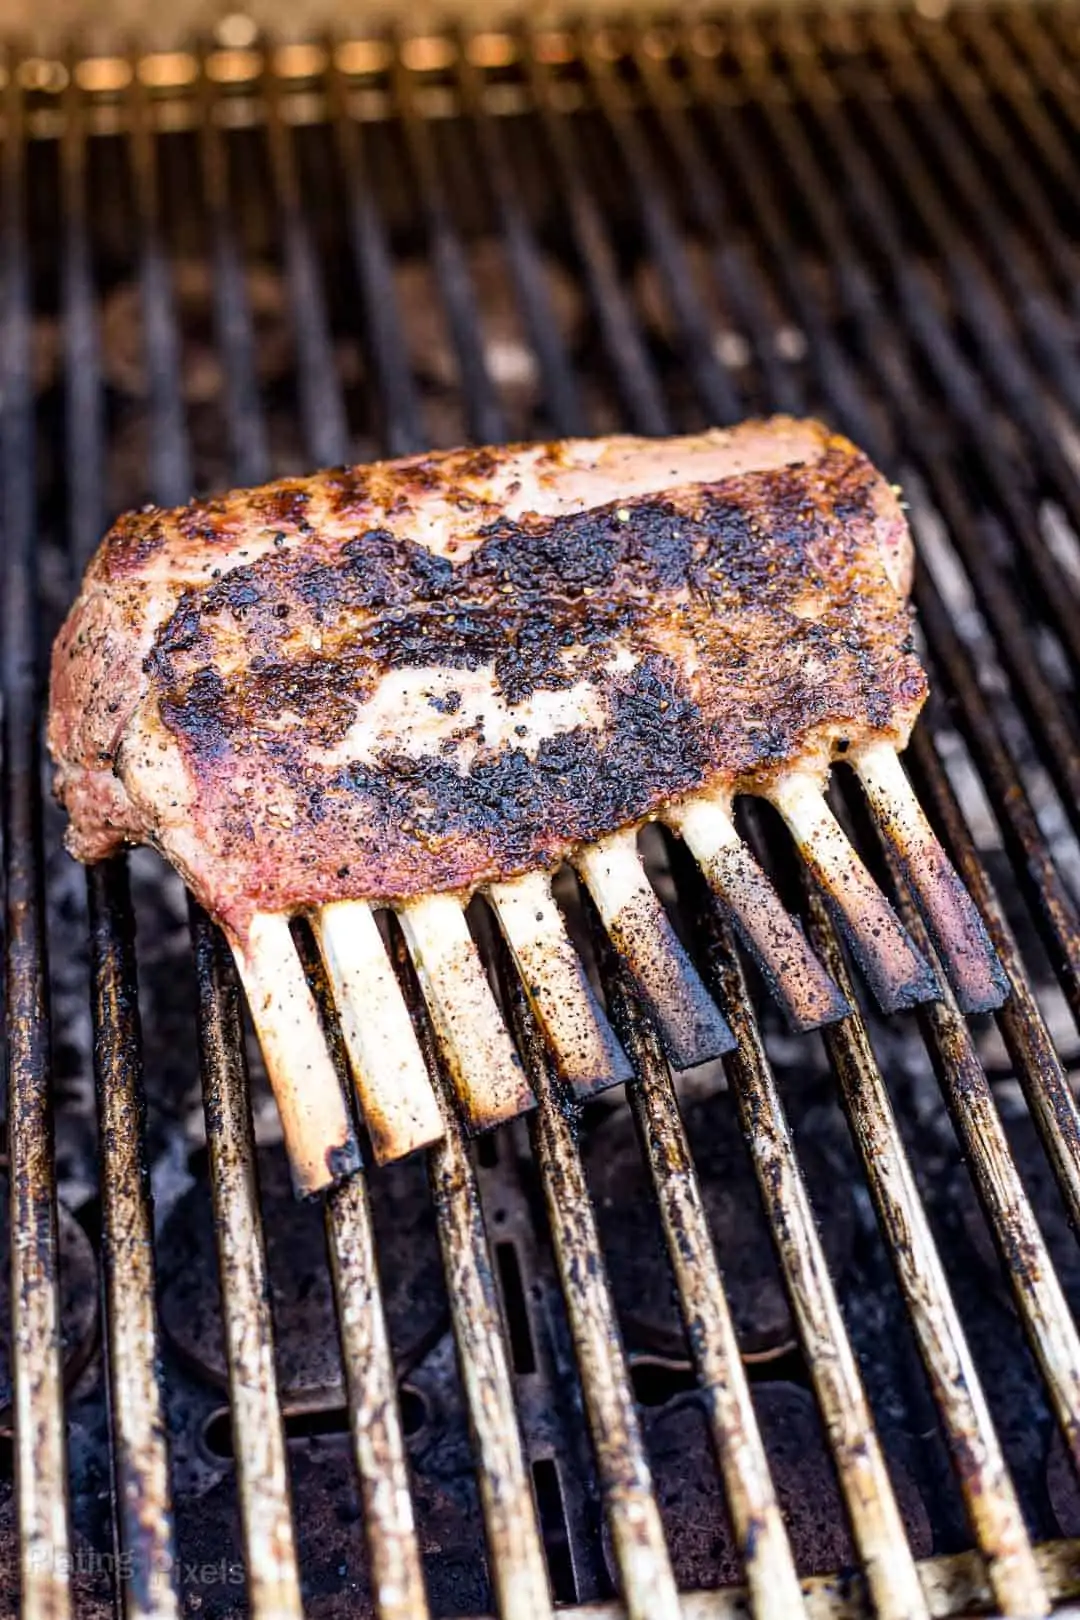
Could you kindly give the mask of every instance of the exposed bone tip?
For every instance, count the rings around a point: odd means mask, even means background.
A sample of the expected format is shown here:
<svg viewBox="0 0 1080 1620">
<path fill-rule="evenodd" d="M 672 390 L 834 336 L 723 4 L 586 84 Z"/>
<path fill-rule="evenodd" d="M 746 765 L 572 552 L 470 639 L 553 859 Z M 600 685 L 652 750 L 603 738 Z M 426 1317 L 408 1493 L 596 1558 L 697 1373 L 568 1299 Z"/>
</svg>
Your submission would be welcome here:
<svg viewBox="0 0 1080 1620">
<path fill-rule="evenodd" d="M 777 779 L 769 796 L 786 820 L 807 866 L 827 898 L 843 934 L 884 1013 L 890 1014 L 940 998 L 940 987 L 933 969 L 924 959 L 832 813 L 816 780 L 795 771 Z"/>
<path fill-rule="evenodd" d="M 811 1013 L 802 1014 L 793 1009 L 782 994 L 778 994 L 777 999 L 788 1023 L 794 1033 L 806 1033 L 841 1022 L 852 1014 L 855 1009 L 830 978 L 831 995 Z"/>
<path fill-rule="evenodd" d="M 441 1139 L 444 1129 L 441 1112 L 412 1021 L 372 911 L 360 900 L 327 904 L 312 916 L 313 927 L 329 977 L 362 1113 L 377 1163 L 391 1163 Z"/>
<path fill-rule="evenodd" d="M 488 1088 L 485 1076 L 483 1088 L 475 1092 L 471 1087 L 471 1076 L 455 1064 L 452 1074 L 457 1097 L 462 1106 L 466 1135 L 475 1138 L 536 1110 L 537 1100 L 521 1057 L 503 1025 L 509 1050 L 497 1093 Z"/>
<path fill-rule="evenodd" d="M 722 1020 L 724 1031 L 724 1044 L 715 1052 L 716 1057 L 724 1056 L 736 1050 L 738 1045 L 737 1039 L 726 1020 Z"/>
<path fill-rule="evenodd" d="M 654 1014 L 665 1053 L 675 1068 L 687 1071 L 734 1050 L 736 1039 L 681 943 L 645 871 L 632 829 L 608 836 L 580 851 L 576 859 L 578 870 L 595 903 L 606 932 L 627 966 Z"/>
<path fill-rule="evenodd" d="M 908 859 L 902 859 L 902 867 L 960 1008 L 965 1014 L 988 1013 L 1001 1006 L 1011 993 L 1011 985 L 977 908 L 936 839 L 926 846 L 908 846 Z"/>
<path fill-rule="evenodd" d="M 740 838 L 731 817 L 729 801 L 712 793 L 692 796 L 673 809 L 667 820 L 684 840 L 741 941 L 756 960 L 791 1029 L 799 1033 L 843 1018 L 850 1010 L 845 999 L 815 955 L 799 923 L 785 909 L 770 880 Z"/>
<path fill-rule="evenodd" d="M 635 1073 L 632 1063 L 620 1044 L 616 1042 L 611 1067 L 593 1077 L 585 1076 L 575 1081 L 573 1089 L 579 1098 L 588 1097 L 615 1086 L 628 1083 L 634 1079 Z"/>
<path fill-rule="evenodd" d="M 695 1005 L 685 1008 L 685 1017 L 680 1018 L 668 1003 L 661 1010 L 653 999 L 653 1009 L 658 1018 L 660 1038 L 669 1061 L 676 1070 L 685 1071 L 700 1067 L 735 1050 L 738 1043 L 731 1027 L 699 979 L 700 995 L 695 994 Z"/>
<path fill-rule="evenodd" d="M 933 969 L 912 944 L 911 950 L 916 966 L 910 977 L 900 982 L 881 983 L 872 985 L 883 1012 L 892 1014 L 913 1009 L 921 1005 L 942 1000 L 941 986 Z"/>
<path fill-rule="evenodd" d="M 557 1061 L 560 1074 L 577 1097 L 586 1098 L 631 1078 L 633 1071 L 592 990 L 582 962 L 572 942 L 552 893 L 551 880 L 547 872 L 533 872 L 491 886 L 485 894 L 498 920 L 536 1019 Z"/>
<path fill-rule="evenodd" d="M 325 1191 L 361 1167 L 361 1158 L 342 1088 L 326 1042 L 325 1033 L 285 916 L 256 914 L 244 935 L 230 940 L 280 1117 L 296 1196 L 307 1199 Z"/>
<path fill-rule="evenodd" d="M 464 1124 L 467 1137 L 474 1139 L 535 1111 L 537 1100 L 531 1088 L 527 1084 L 518 1096 L 510 1098 L 498 1112 L 487 1106 L 486 1102 L 478 1106 L 460 1093 L 464 1111 Z"/>
<path fill-rule="evenodd" d="M 493 994 L 480 956 L 468 928 L 460 898 L 446 893 L 407 903 L 397 913 L 469 1133 L 476 1134 L 503 1123 L 535 1107 L 536 1101 Z"/>
<path fill-rule="evenodd" d="M 863 786 L 881 834 L 892 849 L 924 921 L 962 1012 L 970 1014 L 994 1011 L 1009 997 L 1011 986 L 978 909 L 937 838 L 916 797 L 893 747 L 876 743 L 863 749 L 852 762 Z"/>
<path fill-rule="evenodd" d="M 1011 983 L 992 945 L 987 940 L 988 954 L 979 964 L 979 970 L 972 978 L 972 983 L 960 977 L 954 985 L 954 993 L 960 1010 L 967 1015 L 984 1014 L 996 1011 L 1009 999 L 1012 993 Z"/>
<path fill-rule="evenodd" d="M 661 1038 L 670 1061 L 675 1068 L 685 1070 L 699 1067 L 736 1049 L 738 1043 L 733 1031 L 703 985 L 701 989 L 702 1001 L 685 1031 L 673 1029 L 670 1018 L 661 1027 Z"/>
</svg>

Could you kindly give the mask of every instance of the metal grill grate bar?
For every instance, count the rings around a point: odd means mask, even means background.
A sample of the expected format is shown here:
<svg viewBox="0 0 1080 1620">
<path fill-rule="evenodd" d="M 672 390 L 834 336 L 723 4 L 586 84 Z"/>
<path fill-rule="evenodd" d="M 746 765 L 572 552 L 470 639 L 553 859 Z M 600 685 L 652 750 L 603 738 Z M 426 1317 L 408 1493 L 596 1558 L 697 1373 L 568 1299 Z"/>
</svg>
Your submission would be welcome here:
<svg viewBox="0 0 1080 1620">
<path fill-rule="evenodd" d="M 599 1235 L 566 1099 L 557 1095 L 546 1051 L 525 1001 L 524 991 L 511 980 L 504 956 L 504 979 L 518 1039 L 539 1104 L 530 1124 L 533 1148 L 541 1178 L 554 1251 L 575 1350 L 609 1529 L 629 1620 L 678 1620 L 680 1607 L 612 1298 L 604 1271 L 595 1261 L 600 1251 Z"/>
<path fill-rule="evenodd" d="M 162 1394 L 157 1377 L 159 1342 L 145 1135 L 145 1106 L 133 936 L 126 863 L 118 859 L 90 873 L 90 911 L 98 1114 L 103 1166 L 103 1252 L 111 1412 L 115 1438 L 114 1479 L 117 1542 L 135 1574 L 124 1597 L 127 1620 L 152 1615 L 167 1620 L 180 1612 L 175 1578 L 177 1566 Z"/>
<path fill-rule="evenodd" d="M 147 94 L 137 71 L 132 78 L 131 115 L 132 121 L 128 151 L 138 245 L 140 295 L 150 400 L 150 477 L 154 499 L 164 506 L 178 505 L 191 497 L 192 471 L 179 381 L 180 341 L 172 295 L 169 263 L 161 232 L 161 204 L 158 157 Z"/>
<path fill-rule="evenodd" d="M 475 1169 L 456 1112 L 451 1084 L 440 1067 L 412 973 L 407 970 L 403 948 L 399 953 L 399 969 L 405 979 L 414 1016 L 422 1020 L 429 1066 L 437 1082 L 447 1124 L 446 1137 L 428 1152 L 429 1175 L 447 1278 L 458 1358 L 477 1455 L 479 1483 L 493 1587 L 498 1612 L 508 1620 L 522 1620 L 552 1612 L 545 1563 L 536 1512 L 519 1433 L 513 1386 Z"/>
<path fill-rule="evenodd" d="M 616 378 L 630 424 L 638 433 L 659 434 L 665 433 L 666 413 L 647 353 L 619 278 L 616 258 L 606 234 L 602 213 L 583 182 L 571 134 L 554 101 L 550 77 L 535 50 L 526 50 L 524 66 L 529 88 L 543 126 L 547 147 L 558 178 L 560 200 L 567 209 L 569 226 L 609 362 Z"/>
<path fill-rule="evenodd" d="M 536 239 L 516 192 L 514 177 L 497 121 L 488 113 L 482 77 L 470 59 L 466 40 L 458 39 L 457 80 L 463 110 L 471 121 L 485 178 L 495 208 L 532 345 L 539 359 L 550 420 L 560 423 L 560 431 L 570 435 L 585 434 L 589 430 L 574 376 L 559 335 L 551 300 L 543 278 Z"/>
<path fill-rule="evenodd" d="M 725 1006 L 741 1044 L 728 1063 L 737 1106 L 774 1236 L 875 1610 L 881 1616 L 923 1616 L 928 1612 L 857 1365 L 839 1309 L 778 1089 L 752 1012 L 746 984 L 729 936 L 717 930 L 712 943 Z"/>
<path fill-rule="evenodd" d="M 935 155 L 961 197 L 1003 289 L 1009 293 L 1012 309 L 1039 358 L 1074 413 L 1080 408 L 1080 375 L 1068 347 L 1067 331 L 1051 300 L 1051 281 L 1068 288 L 1071 280 L 1061 237 L 1054 224 L 1035 173 L 984 93 L 972 96 L 972 75 L 963 58 L 961 40 L 945 34 L 924 35 L 915 29 L 910 40 L 902 33 L 896 42 L 902 78 L 913 70 L 921 106 L 929 109 Z M 994 162 L 1030 236 L 1017 237 L 980 169 L 978 144 Z M 964 129 L 941 101 L 915 53 L 924 46 L 941 83 L 953 85 L 970 129 Z M 983 57 L 989 83 L 999 82 L 1008 71 L 999 42 L 977 27 L 970 36 Z"/>
<path fill-rule="evenodd" d="M 353 258 L 366 312 L 365 326 L 384 411 L 384 437 L 388 456 L 401 456 L 424 447 L 423 421 L 416 388 L 408 363 L 408 354 L 394 282 L 391 253 L 366 170 L 366 160 L 359 123 L 349 116 L 346 84 L 338 67 L 330 68 L 328 94 L 341 168 L 344 172 Z"/>
<path fill-rule="evenodd" d="M 229 1376 L 230 1403 L 252 1614 L 259 1620 L 303 1614 L 286 1468 L 285 1435 L 276 1379 L 265 1243 L 261 1223 L 239 992 L 232 966 L 217 931 L 193 905 L 192 930 L 199 989 L 200 1050 Z"/>
<path fill-rule="evenodd" d="M 60 1344 L 57 1207 L 50 1086 L 49 1022 L 41 831 L 37 615 L 38 578 L 35 545 L 34 445 L 30 363 L 30 273 L 23 224 L 26 195 L 24 122 L 20 91 L 11 74 L 4 98 L 6 131 L 0 175 L 4 266 L 0 384 L 0 470 L 3 480 L 3 543 L 0 594 L 3 713 L 5 1024 L 6 1090 L 11 1222 L 11 1340 L 20 1572 L 24 1600 L 44 1620 L 66 1620 L 71 1608 L 66 1566 L 70 1546 Z"/>
<path fill-rule="evenodd" d="M 471 437 L 479 443 L 501 442 L 507 438 L 506 420 L 484 358 L 479 313 L 460 240 L 440 182 L 435 138 L 417 108 L 412 74 L 397 51 L 392 72 L 393 89 L 410 156 L 427 236 L 428 251 L 442 298 L 458 364 Z"/>
<path fill-rule="evenodd" d="M 327 1222 L 354 1452 L 365 1512 L 365 1527 L 378 1620 L 426 1620 L 428 1613 L 391 1352 L 381 1296 L 370 1207 L 363 1177 L 355 1176 L 328 1196 Z"/>
<path fill-rule="evenodd" d="M 337 465 L 348 458 L 349 432 L 343 403 L 335 382 L 335 359 L 322 295 L 320 273 L 303 206 L 291 132 L 286 127 L 280 114 L 279 89 L 274 74 L 265 72 L 261 85 L 267 111 L 267 128 L 271 173 L 279 210 L 281 243 L 295 337 L 301 417 L 308 450 L 316 465 Z"/>
<path fill-rule="evenodd" d="M 1028 1105 L 1037 1122 L 1072 1221 L 1080 1221 L 1080 1185 L 1076 1171 L 1080 1158 L 1080 1121 L 1076 1101 L 1038 1006 L 1024 977 L 1017 946 L 990 879 L 980 863 L 949 780 L 929 740 L 923 734 L 913 740 L 911 756 L 936 818 L 946 833 L 948 845 L 984 917 L 1012 986 L 1012 997 L 1001 1012 L 1000 1025 Z"/>
<path fill-rule="evenodd" d="M 216 87 L 206 73 L 205 51 L 200 61 L 198 84 L 200 95 L 200 153 L 204 203 L 209 220 L 214 270 L 215 316 L 216 338 L 224 359 L 225 414 L 237 479 L 248 485 L 255 485 L 269 477 L 270 455 L 257 383 L 254 330 L 245 290 L 243 264 L 231 223 L 228 160 L 219 124 L 220 110 Z"/>
<path fill-rule="evenodd" d="M 1018 884 L 1024 891 L 1051 956 L 1051 961 L 1075 1017 L 1080 1015 L 1080 918 L 1069 890 L 1059 873 L 1030 799 L 1017 775 L 1018 767 L 992 718 L 992 711 L 971 670 L 937 586 L 924 574 L 919 597 L 920 621 L 935 651 L 929 667 L 956 685 L 949 687 L 955 696 L 957 717 L 966 743 L 974 757 L 1015 866 Z"/>
<path fill-rule="evenodd" d="M 615 136 L 622 159 L 640 207 L 643 232 L 661 276 L 678 331 L 679 344 L 697 393 L 711 421 L 733 423 L 745 415 L 736 387 L 715 356 L 706 315 L 693 288 L 688 264 L 647 146 L 625 106 L 610 64 L 595 48 L 595 42 L 586 34 L 578 41 L 597 102 Z"/>
<path fill-rule="evenodd" d="M 1023 1188 L 993 1096 L 969 1031 L 948 992 L 925 1016 L 930 1051 L 1007 1274 L 1033 1348 L 1041 1365 L 1066 1443 L 1074 1457 L 1080 1457 L 1080 1341 L 1059 1282 Z M 897 867 L 893 872 L 906 922 L 920 945 L 929 943 Z"/>
<path fill-rule="evenodd" d="M 88 873 L 98 1118 L 102 1162 L 103 1250 L 110 1400 L 115 1435 L 114 1494 L 116 1544 L 137 1575 L 125 1596 L 125 1614 L 168 1617 L 179 1612 L 175 1578 L 177 1566 L 162 1396 L 158 1378 L 159 1343 L 145 1131 L 145 1098 L 131 908 L 126 859 L 120 858 Z M 72 473 L 68 529 L 75 568 L 87 561 L 105 520 L 102 471 L 105 459 L 100 367 L 86 210 L 85 133 L 77 97 L 67 94 L 61 196 L 65 241 L 65 277 L 61 302 L 65 326 L 65 420 Z"/>
<path fill-rule="evenodd" d="M 1077 129 L 1080 119 L 1075 104 L 1075 64 L 1066 41 L 1054 42 L 1054 23 L 1027 16 L 1021 10 L 1018 14 L 1005 13 L 992 31 L 976 30 L 969 35 L 991 67 L 997 87 L 1007 96 L 1011 109 L 1054 179 L 1068 185 L 1075 171 L 1075 161 L 1048 109 L 1052 105 L 1067 128 Z M 1028 69 L 1034 70 L 1039 100 L 1016 94 L 1018 77 L 1028 84 Z M 1075 310 L 1077 297 L 1072 277 L 1066 276 L 1063 290 Z M 1062 97 L 1061 89 L 1074 92 Z"/>
</svg>

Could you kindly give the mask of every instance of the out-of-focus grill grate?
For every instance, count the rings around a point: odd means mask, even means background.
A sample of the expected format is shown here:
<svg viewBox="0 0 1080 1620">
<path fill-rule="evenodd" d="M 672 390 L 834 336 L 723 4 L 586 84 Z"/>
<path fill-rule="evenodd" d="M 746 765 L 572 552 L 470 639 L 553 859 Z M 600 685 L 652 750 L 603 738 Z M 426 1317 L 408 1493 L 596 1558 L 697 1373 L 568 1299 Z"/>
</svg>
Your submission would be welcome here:
<svg viewBox="0 0 1080 1620">
<path fill-rule="evenodd" d="M 230 27 L 199 51 L 130 57 L 8 58 L 2 129 L 3 784 L 15 1508 L 7 1511 L 26 1613 L 60 1617 L 115 1590 L 130 1615 L 239 1609 L 238 1587 L 210 1592 L 173 1517 L 167 1432 L 180 1385 L 157 1329 L 149 1168 L 167 1193 L 161 1128 L 146 1116 L 130 875 L 119 861 L 88 878 L 115 1555 L 81 1561 L 70 1510 L 46 966 L 68 952 L 79 909 L 52 859 L 46 911 L 39 736 L 43 639 L 117 502 L 181 502 L 199 487 L 440 443 L 629 428 L 656 434 L 769 409 L 821 411 L 906 485 L 923 550 L 916 596 L 936 698 L 909 755 L 921 793 L 983 913 L 1014 986 L 996 1025 L 969 1029 L 948 999 L 914 1020 L 849 1019 L 824 1038 L 864 1186 L 883 1240 L 931 1393 L 905 1422 L 939 1427 L 953 1464 L 973 1549 L 918 1562 L 845 1321 L 789 1121 L 820 1047 L 761 1028 L 734 945 L 671 851 L 674 904 L 740 1043 L 725 1069 L 836 1471 L 860 1577 L 805 1582 L 814 1613 L 950 1614 L 982 1606 L 1033 1616 L 1080 1590 L 1080 1543 L 1030 1539 L 961 1311 L 967 1281 L 941 1264 L 950 1214 L 918 1152 L 929 1095 L 910 1080 L 932 1064 L 1034 1361 L 1024 1376 L 1080 1464 L 1080 1343 L 1001 1117 L 1031 1115 L 1069 1222 L 1080 1230 L 1080 1121 L 1057 1045 L 1073 1054 L 1080 1012 L 1078 671 L 1080 656 L 1080 56 L 1077 13 L 1021 9 L 931 21 L 912 14 L 756 15 L 682 25 L 272 46 Z M 574 1120 L 496 945 L 487 939 L 540 1107 L 476 1154 L 453 1119 L 427 1167 L 484 1531 L 490 1607 L 510 1620 L 549 1613 L 553 1596 L 584 1617 L 796 1613 L 798 1578 L 720 1271 L 735 1259 L 714 1244 L 674 1084 L 634 993 L 601 952 L 603 990 L 639 1076 L 628 1092 L 748 1592 L 679 1597 Z M 307 1494 L 291 1490 L 268 1272 L 239 996 L 221 940 L 192 916 L 201 1069 L 240 1530 L 252 1614 L 299 1615 Z M 429 1612 L 402 1413 L 366 1174 L 327 1198 L 326 1239 L 368 1573 L 364 1599 L 345 1583 L 339 1611 L 410 1620 Z M 813 942 L 842 985 L 848 972 L 824 907 L 803 897 Z M 899 871 L 891 873 L 905 922 L 928 949 Z M 199 1475 L 174 1434 L 173 1477 Z M 462 1601 L 431 1589 L 430 1612 L 463 1612 Z M 583 1409 L 592 1455 L 574 1434 Z"/>
</svg>

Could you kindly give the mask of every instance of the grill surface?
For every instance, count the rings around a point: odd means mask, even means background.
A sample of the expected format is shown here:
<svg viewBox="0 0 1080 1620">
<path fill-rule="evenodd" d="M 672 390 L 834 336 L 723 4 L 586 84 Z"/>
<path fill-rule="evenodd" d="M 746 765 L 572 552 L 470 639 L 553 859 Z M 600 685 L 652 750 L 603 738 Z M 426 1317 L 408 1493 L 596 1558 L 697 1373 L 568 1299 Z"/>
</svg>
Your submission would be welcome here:
<svg viewBox="0 0 1080 1620">
<path fill-rule="evenodd" d="M 653 860 L 739 1041 L 722 1094 L 686 1113 L 741 1129 L 789 1302 L 773 1347 L 813 1385 L 859 1572 L 803 1582 L 814 1614 L 949 1615 L 984 1606 L 1032 1616 L 1080 1591 L 1080 1543 L 1050 1539 L 1080 1453 L 1080 1342 L 1040 1224 L 1071 1287 L 1080 1204 L 1080 1121 L 1067 1077 L 1080 1017 L 1080 762 L 1074 699 L 1080 660 L 1080 395 L 1080 63 L 1076 13 L 1065 8 L 920 17 L 784 15 L 637 29 L 357 41 L 274 50 L 236 35 L 172 56 L 8 60 L 3 103 L 0 377 L 6 1033 L 12 1243 L 13 1503 L 0 1508 L 28 1614 L 103 1613 L 117 1596 L 128 1615 L 241 1612 L 240 1572 L 219 1549 L 241 1547 L 252 1614 L 371 1613 L 385 1620 L 488 1609 L 533 1620 L 558 1600 L 580 1616 L 792 1615 L 801 1599 L 788 1537 L 722 1277 L 750 1241 L 737 1222 L 714 1237 L 672 1079 L 633 992 L 596 945 L 607 1002 L 639 1073 L 628 1100 L 674 1281 L 686 1340 L 666 1364 L 692 1367 L 748 1592 L 678 1596 L 650 1465 L 663 1470 L 629 1322 L 605 1203 L 600 1231 L 584 1168 L 611 1115 L 570 1110 L 484 917 L 477 918 L 540 1103 L 535 1117 L 471 1149 L 445 1101 L 447 1139 L 427 1156 L 426 1242 L 441 1253 L 458 1370 L 444 1424 L 476 1476 L 466 1498 L 406 1421 L 446 1343 L 414 1272 L 384 1310 L 386 1172 L 359 1177 L 329 1197 L 312 1267 L 331 1367 L 318 1400 L 284 1353 L 279 1236 L 299 1217 L 268 1203 L 265 1095 L 256 1083 L 254 1123 L 238 993 L 222 943 L 202 915 L 191 916 L 193 957 L 162 949 L 183 925 L 176 893 L 142 856 L 91 872 L 88 889 L 101 1194 L 82 1186 L 85 1223 L 100 1232 L 111 1483 L 85 1461 L 99 1365 L 80 1375 L 60 1301 L 47 953 L 61 1014 L 56 1072 L 70 1081 L 82 903 L 40 792 L 41 653 L 76 574 L 117 505 L 438 443 L 629 429 L 657 434 L 771 409 L 821 412 L 906 486 L 923 554 L 916 594 L 936 696 L 908 758 L 923 799 L 981 907 L 1014 988 L 995 1025 L 967 1026 L 948 1000 L 915 1019 L 852 1019 L 817 1040 L 781 1037 L 676 849 Z M 176 1305 L 168 1246 L 206 1184 L 177 1164 L 192 1021 L 158 1027 L 170 977 L 192 975 L 205 1135 L 221 1280 L 210 1353 L 229 1389 L 215 1471 L 181 1425 L 200 1357 L 200 1301 Z M 838 1173 L 851 1181 L 876 1317 L 843 1277 L 842 1215 L 808 1177 L 813 1116 L 839 1101 L 848 1125 Z M 318 1542 L 320 1451 L 295 1445 L 303 1412 L 344 1411 L 361 1519 Z M 886 1432 L 931 1437 L 950 1462 L 931 1493 L 936 1557 L 927 1559 Z M 884 1395 L 868 1376 L 895 1337 L 915 1372 L 905 1395 Z M 845 987 L 848 971 L 823 905 L 801 894 L 814 944 Z M 1013 1302 L 989 1315 L 954 1233 L 968 1225 L 990 1290 L 1003 1283 Z M 488 1558 L 440 1585 L 430 1555 L 475 1545 L 478 1509 Z M 81 1138 L 60 1107 L 60 1168 L 71 1182 Z M 1054 1446 L 1049 1493 L 1016 1424 Z M 224 1484 L 217 1540 L 188 1505 Z M 163 1304 L 189 1321 L 165 1340 L 155 1310 L 155 1246 Z M 132 884 L 139 918 L 148 1072 L 144 1080 Z M 929 949 L 899 872 L 891 872 L 905 923 Z M 748 826 L 791 882 L 773 825 Z"/>
</svg>

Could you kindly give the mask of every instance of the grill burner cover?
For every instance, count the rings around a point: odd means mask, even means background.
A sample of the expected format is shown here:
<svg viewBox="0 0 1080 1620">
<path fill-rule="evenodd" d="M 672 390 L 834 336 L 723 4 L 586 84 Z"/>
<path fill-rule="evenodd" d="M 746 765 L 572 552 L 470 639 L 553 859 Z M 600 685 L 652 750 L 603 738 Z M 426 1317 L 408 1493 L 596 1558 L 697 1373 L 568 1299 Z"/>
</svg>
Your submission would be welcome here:
<svg viewBox="0 0 1080 1620">
<path fill-rule="evenodd" d="M 656 1485 L 677 1576 L 682 1589 L 693 1590 L 739 1582 L 739 1559 L 733 1543 L 709 1442 L 706 1419 L 696 1395 L 660 1411 L 649 1425 L 648 1438 Z M 822 1574 L 850 1566 L 855 1557 L 835 1476 L 811 1395 L 795 1384 L 765 1384 L 755 1387 L 754 1399 L 770 1458 L 778 1495 L 789 1527 L 796 1564 L 802 1574 Z M 933 1544 L 929 1518 L 913 1482 L 902 1468 L 893 1467 L 894 1479 L 906 1530 L 918 1557 L 928 1556 Z"/>
<path fill-rule="evenodd" d="M 286 1404 L 342 1407 L 344 1395 L 322 1212 L 318 1203 L 299 1203 L 295 1198 L 283 1149 L 276 1146 L 259 1149 L 258 1168 L 274 1314 L 278 1375 Z M 399 1375 L 412 1366 L 436 1340 L 447 1324 L 445 1292 L 436 1244 L 434 1219 L 423 1161 L 417 1157 L 370 1173 L 384 1302 Z M 165 1226 L 159 1249 L 159 1279 L 162 1319 L 169 1336 L 185 1358 L 222 1387 L 228 1387 L 212 1209 L 205 1185 L 191 1189 L 179 1202 Z"/>
<path fill-rule="evenodd" d="M 702 1192 L 743 1355 L 749 1360 L 766 1360 L 785 1352 L 794 1343 L 794 1327 L 753 1176 L 728 1093 L 719 1093 L 684 1106 L 685 1125 L 692 1144 Z M 629 1346 L 672 1358 L 688 1358 L 668 1264 L 654 1214 L 648 1173 L 629 1113 L 615 1113 L 582 1144 L 585 1161 L 596 1203 L 604 1251 Z M 842 1277 L 855 1234 L 850 1188 L 812 1139 L 800 1143 L 800 1155 L 833 1277 Z"/>
</svg>

